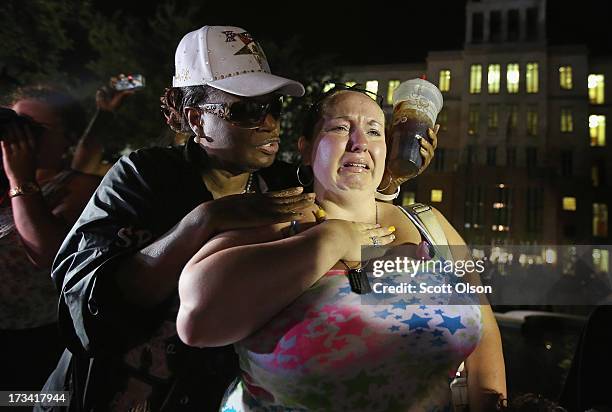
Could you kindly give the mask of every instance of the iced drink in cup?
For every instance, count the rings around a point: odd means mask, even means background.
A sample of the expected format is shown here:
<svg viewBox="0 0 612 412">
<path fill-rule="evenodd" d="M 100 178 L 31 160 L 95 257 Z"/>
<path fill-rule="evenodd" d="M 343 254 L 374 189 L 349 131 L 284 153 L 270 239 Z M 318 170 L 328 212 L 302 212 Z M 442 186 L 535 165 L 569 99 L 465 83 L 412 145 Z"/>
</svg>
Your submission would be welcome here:
<svg viewBox="0 0 612 412">
<path fill-rule="evenodd" d="M 422 158 L 420 152 L 420 143 L 417 135 L 432 142 L 428 135 L 428 127 L 433 129 L 438 114 L 442 108 L 443 102 L 442 94 L 436 86 L 426 80 L 417 78 L 403 82 L 395 90 L 393 94 L 393 111 L 391 131 L 391 138 L 389 142 L 389 150 L 387 162 L 389 169 L 394 176 L 415 176 L 422 165 Z"/>
</svg>

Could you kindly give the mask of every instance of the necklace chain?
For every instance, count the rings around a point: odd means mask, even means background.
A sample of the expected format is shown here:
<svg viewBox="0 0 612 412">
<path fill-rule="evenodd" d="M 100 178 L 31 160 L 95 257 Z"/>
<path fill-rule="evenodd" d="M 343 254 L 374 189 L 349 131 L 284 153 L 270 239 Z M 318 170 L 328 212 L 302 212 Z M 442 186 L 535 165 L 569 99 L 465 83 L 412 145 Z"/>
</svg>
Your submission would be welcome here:
<svg viewBox="0 0 612 412">
<path fill-rule="evenodd" d="M 243 194 L 249 193 L 253 193 L 252 189 L 253 177 L 253 173 L 250 173 L 246 184 L 244 189 L 242 193 Z"/>
</svg>

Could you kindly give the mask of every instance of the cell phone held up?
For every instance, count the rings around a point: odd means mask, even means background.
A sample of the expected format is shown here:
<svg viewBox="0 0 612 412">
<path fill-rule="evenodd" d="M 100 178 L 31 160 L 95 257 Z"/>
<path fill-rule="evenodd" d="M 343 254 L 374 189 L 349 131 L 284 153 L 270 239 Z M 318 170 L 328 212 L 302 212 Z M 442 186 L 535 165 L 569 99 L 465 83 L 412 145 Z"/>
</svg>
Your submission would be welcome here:
<svg viewBox="0 0 612 412">
<path fill-rule="evenodd" d="M 136 74 L 128 75 L 121 74 L 115 78 L 112 78 L 110 84 L 113 89 L 117 91 L 139 90 L 145 87 L 145 80 L 144 76 L 140 74 Z"/>
</svg>

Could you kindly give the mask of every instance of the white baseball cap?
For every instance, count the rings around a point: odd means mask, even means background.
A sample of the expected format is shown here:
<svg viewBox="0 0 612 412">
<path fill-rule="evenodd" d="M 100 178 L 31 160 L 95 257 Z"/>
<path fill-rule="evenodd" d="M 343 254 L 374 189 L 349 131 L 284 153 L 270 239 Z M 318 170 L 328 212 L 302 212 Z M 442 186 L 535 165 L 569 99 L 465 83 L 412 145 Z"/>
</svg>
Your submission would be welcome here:
<svg viewBox="0 0 612 412">
<path fill-rule="evenodd" d="M 175 56 L 175 74 L 173 78 L 173 87 L 179 87 L 199 85 L 207 85 L 235 95 L 250 97 L 263 95 L 276 91 L 285 95 L 302 96 L 305 91 L 303 85 L 298 82 L 271 74 L 267 60 L 262 49 L 246 30 L 237 27 L 225 26 L 206 26 L 185 35 L 178 45 Z"/>
</svg>

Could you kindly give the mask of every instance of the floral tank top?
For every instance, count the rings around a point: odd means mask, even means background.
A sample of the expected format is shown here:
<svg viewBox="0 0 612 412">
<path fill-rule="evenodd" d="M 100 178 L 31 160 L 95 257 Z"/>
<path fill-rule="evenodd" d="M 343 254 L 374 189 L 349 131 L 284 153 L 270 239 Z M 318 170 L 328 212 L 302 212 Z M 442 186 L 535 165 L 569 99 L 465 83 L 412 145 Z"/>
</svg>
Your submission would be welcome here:
<svg viewBox="0 0 612 412">
<path fill-rule="evenodd" d="M 482 335 L 481 307 L 473 296 L 463 301 L 450 301 L 447 295 L 360 295 L 352 292 L 347 277 L 332 270 L 254 334 L 234 345 L 240 359 L 241 375 L 228 390 L 221 408 L 221 412 L 264 411 L 437 411 L 450 410 L 451 396 L 449 384 L 458 367 L 476 347 Z M 430 285 L 456 283 L 457 276 L 420 271 L 411 280 L 417 284 L 424 281 Z M 405 274 L 395 276 L 385 275 L 388 285 L 405 281 Z"/>
</svg>

